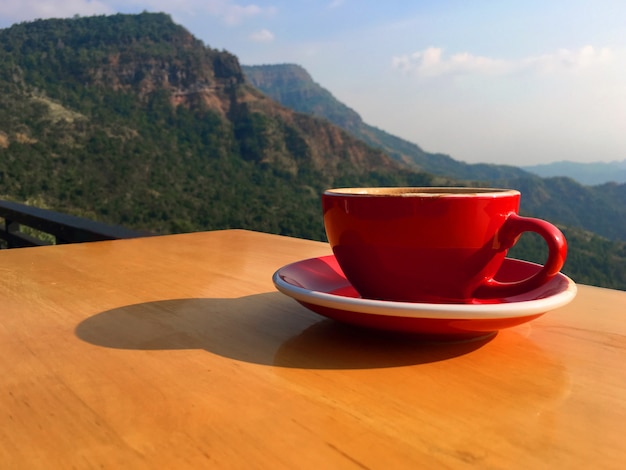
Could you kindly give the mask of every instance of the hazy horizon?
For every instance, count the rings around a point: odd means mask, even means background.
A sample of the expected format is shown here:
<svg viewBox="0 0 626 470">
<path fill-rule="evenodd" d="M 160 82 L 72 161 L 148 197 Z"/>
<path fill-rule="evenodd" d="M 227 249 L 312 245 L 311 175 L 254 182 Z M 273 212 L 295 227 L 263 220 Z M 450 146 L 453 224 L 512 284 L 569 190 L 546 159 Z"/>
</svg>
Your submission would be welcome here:
<svg viewBox="0 0 626 470">
<path fill-rule="evenodd" d="M 447 154 L 459 161 L 495 163 L 522 166 L 551 162 L 609 162 L 626 160 L 624 128 L 626 109 L 626 3 L 615 0 L 599 0 L 592 3 L 579 0 L 481 2 L 469 4 L 455 0 L 404 2 L 399 0 L 385 2 L 342 0 L 288 2 L 284 0 L 244 3 L 228 0 L 187 0 L 179 3 L 160 0 L 0 0 L 0 27 L 41 18 L 82 16 L 117 13 L 164 12 L 210 47 L 224 49 L 238 56 L 243 65 L 295 63 L 305 68 L 315 81 L 361 115 L 365 122 L 419 145 L 426 151 Z"/>
</svg>

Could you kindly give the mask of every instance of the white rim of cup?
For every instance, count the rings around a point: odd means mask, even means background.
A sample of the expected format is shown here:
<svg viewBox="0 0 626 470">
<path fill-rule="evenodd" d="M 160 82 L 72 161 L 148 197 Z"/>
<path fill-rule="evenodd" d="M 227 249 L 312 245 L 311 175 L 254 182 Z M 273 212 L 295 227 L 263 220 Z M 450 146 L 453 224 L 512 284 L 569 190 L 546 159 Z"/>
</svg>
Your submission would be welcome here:
<svg viewBox="0 0 626 470">
<path fill-rule="evenodd" d="M 334 188 L 325 190 L 324 195 L 331 196 L 364 197 L 420 197 L 455 198 L 478 197 L 487 197 L 491 198 L 506 197 L 522 194 L 518 191 L 513 189 L 496 188 L 466 187 L 346 187 L 344 188 Z"/>
</svg>

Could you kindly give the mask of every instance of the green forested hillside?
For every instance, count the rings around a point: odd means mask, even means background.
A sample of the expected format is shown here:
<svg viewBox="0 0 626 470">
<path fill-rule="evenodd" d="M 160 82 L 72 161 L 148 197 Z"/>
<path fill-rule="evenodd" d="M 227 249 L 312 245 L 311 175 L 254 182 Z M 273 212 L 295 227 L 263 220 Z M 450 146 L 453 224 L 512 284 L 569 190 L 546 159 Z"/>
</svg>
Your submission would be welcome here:
<svg viewBox="0 0 626 470">
<path fill-rule="evenodd" d="M 296 112 L 282 106 L 246 83 L 236 56 L 207 47 L 162 13 L 160 14 L 120 15 L 31 22 L 0 30 L 0 198 L 11 199 L 111 223 L 162 233 L 237 227 L 321 240 L 324 236 L 319 194 L 327 187 L 361 185 L 457 185 L 461 182 L 444 175 L 433 176 L 389 157 L 383 150 L 371 146 L 324 119 Z M 571 231 L 570 256 L 565 271 L 577 281 L 617 288 L 626 288 L 626 256 L 624 246 L 583 231 Z M 542 245 L 525 236 L 516 256 L 527 259 L 541 256 Z"/>
<path fill-rule="evenodd" d="M 431 184 L 434 177 L 416 172 L 404 173 L 388 157 L 325 122 L 302 115 L 292 114 L 245 84 L 236 57 L 204 46 L 164 14 L 144 14 L 41 21 L 22 24 L 0 31 L 0 196 L 159 233 L 239 227 L 320 239 L 323 232 L 319 215 L 319 195 L 325 187 L 346 184 Z"/>
</svg>

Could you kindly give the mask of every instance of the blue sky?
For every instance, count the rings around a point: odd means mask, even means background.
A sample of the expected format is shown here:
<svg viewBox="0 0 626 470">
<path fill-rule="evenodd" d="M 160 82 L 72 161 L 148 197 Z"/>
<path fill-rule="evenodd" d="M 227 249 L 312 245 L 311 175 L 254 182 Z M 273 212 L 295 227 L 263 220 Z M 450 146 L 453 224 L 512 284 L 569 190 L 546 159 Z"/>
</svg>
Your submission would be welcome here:
<svg viewBox="0 0 626 470">
<path fill-rule="evenodd" d="M 291 1 L 241 0 L 0 0 L 0 27 L 39 18 L 149 11 L 165 12 L 210 47 L 227 50 L 238 56 L 242 64 L 296 63 L 304 66 L 316 81 L 361 115 L 366 122 L 416 143 L 428 151 L 445 153 L 461 161 L 522 165 L 561 160 L 582 161 L 626 160 L 626 2 L 619 0 L 438 1 L 310 0 Z"/>
</svg>

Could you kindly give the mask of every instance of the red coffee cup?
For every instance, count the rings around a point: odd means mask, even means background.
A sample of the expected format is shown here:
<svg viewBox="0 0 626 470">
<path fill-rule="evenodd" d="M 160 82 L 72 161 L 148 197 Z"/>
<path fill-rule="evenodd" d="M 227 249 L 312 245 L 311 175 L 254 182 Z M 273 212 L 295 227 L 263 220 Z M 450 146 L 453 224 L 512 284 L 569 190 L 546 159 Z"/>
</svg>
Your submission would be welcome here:
<svg viewBox="0 0 626 470">
<path fill-rule="evenodd" d="M 529 291 L 547 282 L 561 270 L 567 254 L 567 243 L 560 230 L 545 220 L 518 216 L 520 192 L 507 189 L 474 188 L 399 187 L 395 188 L 356 188 L 328 189 L 322 196 L 325 229 L 334 254 L 345 275 L 359 293 L 365 298 L 415 302 L 444 303 L 469 303 L 512 296 Z M 531 277 L 514 282 L 499 282 L 493 278 L 502 264 L 509 248 L 513 246 L 521 234 L 526 231 L 538 233 L 548 244 L 549 254 L 543 268 Z"/>
</svg>

